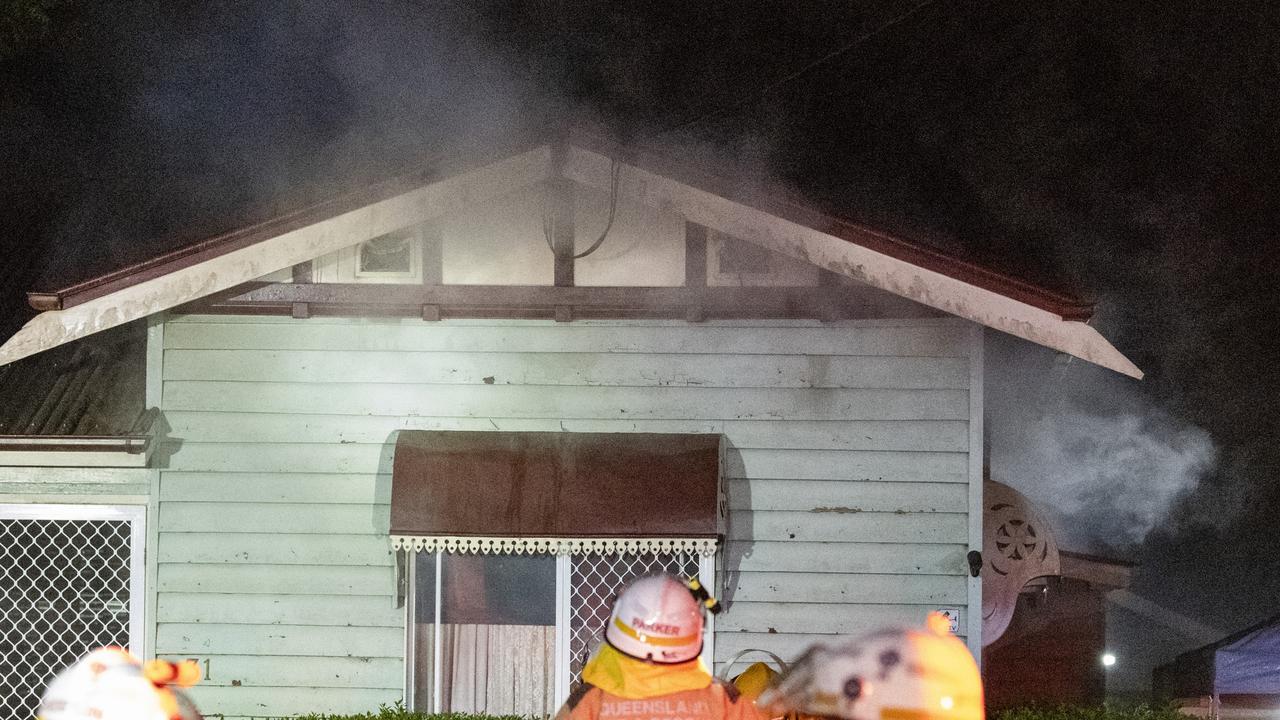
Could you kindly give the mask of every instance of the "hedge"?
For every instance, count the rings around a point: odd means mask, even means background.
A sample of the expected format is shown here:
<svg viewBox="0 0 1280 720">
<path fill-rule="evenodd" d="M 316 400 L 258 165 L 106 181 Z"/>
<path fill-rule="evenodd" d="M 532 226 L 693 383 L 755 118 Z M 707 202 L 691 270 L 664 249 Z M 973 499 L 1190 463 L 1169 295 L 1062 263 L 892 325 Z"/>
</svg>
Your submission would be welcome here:
<svg viewBox="0 0 1280 720">
<path fill-rule="evenodd" d="M 1072 705 L 1022 707 L 998 711 L 991 714 L 991 720 L 1192 720 L 1174 706 L 1165 704 L 1131 704 L 1125 705 L 1086 706 Z M 510 715 L 502 716 L 479 715 L 462 713 L 422 714 L 408 711 L 401 703 L 391 706 L 382 706 L 375 712 L 351 715 L 333 715 L 315 714 L 300 716 L 295 720 L 531 720 L 527 717 Z"/>
<path fill-rule="evenodd" d="M 1030 706 L 999 711 L 988 714 L 993 720 L 1191 720 L 1189 716 L 1178 710 L 1176 706 L 1169 704 L 1139 704 L 1110 704 L 1098 706 L 1067 705 L 1049 706 Z"/>
<path fill-rule="evenodd" d="M 527 717 L 514 715 L 487 715 L 460 713 L 446 713 L 436 714 L 416 713 L 408 710 L 400 703 L 390 706 L 383 705 L 375 712 L 347 715 L 312 714 L 299 716 L 294 720 L 531 720 Z"/>
</svg>

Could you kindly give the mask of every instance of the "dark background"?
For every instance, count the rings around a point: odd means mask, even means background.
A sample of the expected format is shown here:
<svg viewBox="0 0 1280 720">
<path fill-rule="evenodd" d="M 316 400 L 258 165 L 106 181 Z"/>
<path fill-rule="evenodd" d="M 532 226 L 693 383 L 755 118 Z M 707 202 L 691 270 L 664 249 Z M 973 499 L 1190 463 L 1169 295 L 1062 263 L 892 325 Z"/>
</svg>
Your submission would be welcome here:
<svg viewBox="0 0 1280 720">
<path fill-rule="evenodd" d="M 1095 325 L 1149 375 L 1139 382 L 991 333 L 987 399 L 993 472 L 1049 507 L 1072 547 L 1138 560 L 1137 590 L 1227 632 L 1280 610 L 1279 484 L 1276 280 L 1280 279 L 1277 122 L 1280 13 L 1271 3 L 979 2 L 684 3 L 568 2 L 199 3 L 28 0 L 6 5 L 0 28 L 0 150 L 5 178 L 0 223 L 0 330 L 7 336 L 29 317 L 21 292 L 83 277 L 410 167 L 455 138 L 522 131 L 551 122 L 586 124 L 677 152 L 713 153 L 842 213 L 1037 282 L 1099 300 Z"/>
</svg>

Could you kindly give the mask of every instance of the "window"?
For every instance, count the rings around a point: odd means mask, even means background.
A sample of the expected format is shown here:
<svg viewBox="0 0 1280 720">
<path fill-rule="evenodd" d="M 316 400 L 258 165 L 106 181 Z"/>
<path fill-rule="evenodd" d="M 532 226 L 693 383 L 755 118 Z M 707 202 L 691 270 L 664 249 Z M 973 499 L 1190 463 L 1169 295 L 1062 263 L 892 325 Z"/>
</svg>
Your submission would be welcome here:
<svg viewBox="0 0 1280 720">
<path fill-rule="evenodd" d="M 412 707 L 420 711 L 551 716 L 577 681 L 588 657 L 602 639 L 615 595 L 631 579 L 658 571 L 685 577 L 697 576 L 709 584 L 714 574 L 712 558 L 688 551 L 652 553 L 472 554 L 440 551 L 415 553 L 412 564 L 409 681 Z M 710 625 L 705 653 L 710 654 Z"/>
<path fill-rule="evenodd" d="M 441 242 L 438 228 L 430 225 L 423 225 L 399 229 L 313 260 L 312 282 L 321 283 L 369 283 L 402 284 L 439 283 Z"/>
<path fill-rule="evenodd" d="M 0 505 L 0 717 L 33 718 L 48 680 L 87 652 L 103 645 L 120 645 L 142 654 L 142 633 L 144 508 L 46 505 Z"/>
<path fill-rule="evenodd" d="M 780 254 L 760 245 L 733 237 L 717 231 L 709 231 L 708 236 L 708 284 L 712 286 L 792 286 L 809 287 L 817 285 L 819 280 L 818 269 L 809 263 Z"/>
<path fill-rule="evenodd" d="M 374 276 L 387 277 L 392 276 L 409 278 L 415 275 L 415 255 L 412 242 L 416 237 L 416 233 L 402 230 L 377 237 L 360 244 L 357 248 L 356 278 Z"/>
<path fill-rule="evenodd" d="M 403 430 L 397 436 L 392 472 L 390 527 L 393 548 L 408 553 L 396 567 L 408 568 L 407 697 L 416 711 L 551 716 L 567 696 L 590 652 L 600 643 L 617 590 L 635 577 L 660 571 L 687 577 L 696 575 L 708 587 L 714 587 L 714 553 L 724 533 L 723 438 L 715 434 L 505 432 Z M 703 654 L 711 655 L 710 622 Z"/>
<path fill-rule="evenodd" d="M 414 708 L 448 712 L 507 714 L 542 716 L 553 714 L 556 628 L 556 557 L 548 555 L 471 555 L 447 553 L 418 553 L 414 559 L 413 646 L 415 650 L 414 675 Z"/>
<path fill-rule="evenodd" d="M 718 265 L 718 273 L 723 274 L 767 274 L 773 271 L 771 260 L 773 254 L 770 250 L 755 244 L 724 236 L 720 241 L 717 255 Z"/>
<path fill-rule="evenodd" d="M 603 554 L 597 553 L 569 556 L 568 619 L 569 646 L 568 669 L 568 683 L 570 688 L 580 680 L 581 671 L 591 653 L 602 639 L 617 592 L 630 581 L 643 575 L 664 572 L 683 578 L 697 577 L 708 587 L 714 587 L 712 559 L 688 552 L 634 554 L 617 553 Z M 707 649 L 711 645 L 709 632 Z"/>
</svg>

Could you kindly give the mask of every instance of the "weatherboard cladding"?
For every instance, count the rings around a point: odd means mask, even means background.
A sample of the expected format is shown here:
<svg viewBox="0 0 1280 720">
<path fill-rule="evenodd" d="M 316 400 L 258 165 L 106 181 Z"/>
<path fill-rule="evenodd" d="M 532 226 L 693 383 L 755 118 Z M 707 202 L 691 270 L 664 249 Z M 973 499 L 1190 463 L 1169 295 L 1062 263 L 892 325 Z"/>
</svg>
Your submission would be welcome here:
<svg viewBox="0 0 1280 720">
<path fill-rule="evenodd" d="M 936 606 L 965 607 L 968 524 L 971 325 L 955 320 L 857 321 L 835 324 L 795 321 L 690 324 L 672 321 L 447 321 L 195 316 L 172 319 L 164 327 L 162 403 L 173 443 L 159 484 L 156 652 L 164 656 L 208 659 L 210 677 L 193 692 L 206 712 L 237 716 L 360 711 L 399 699 L 404 677 L 404 614 L 393 603 L 393 559 L 388 541 L 393 451 L 398 429 L 580 432 L 724 433 L 730 512 L 728 542 L 719 562 L 729 610 L 717 619 L 716 654 L 721 662 L 745 648 L 766 648 L 790 658 L 813 641 L 890 622 L 918 622 Z"/>
</svg>

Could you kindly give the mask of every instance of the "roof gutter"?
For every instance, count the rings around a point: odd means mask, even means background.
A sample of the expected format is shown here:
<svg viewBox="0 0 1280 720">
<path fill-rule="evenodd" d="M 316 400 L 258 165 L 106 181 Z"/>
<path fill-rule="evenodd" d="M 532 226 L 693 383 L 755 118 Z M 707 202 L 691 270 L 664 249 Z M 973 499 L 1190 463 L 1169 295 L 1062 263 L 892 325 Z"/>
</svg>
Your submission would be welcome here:
<svg viewBox="0 0 1280 720">
<path fill-rule="evenodd" d="M 0 439 L 0 466 L 19 467 L 88 467 L 111 468 L 142 468 L 148 466 L 153 447 L 152 439 L 148 436 L 59 436 L 37 435 L 2 435 Z"/>
<path fill-rule="evenodd" d="M 159 413 L 158 408 L 150 408 L 142 412 L 125 435 L 0 435 L 0 466 L 43 467 L 108 467 L 135 468 L 148 466 L 154 446 L 151 429 Z"/>
<path fill-rule="evenodd" d="M 0 452 L 101 452 L 135 454 L 145 453 L 150 444 L 150 438 L 145 436 L 65 436 L 43 435 L 0 435 Z"/>
</svg>

